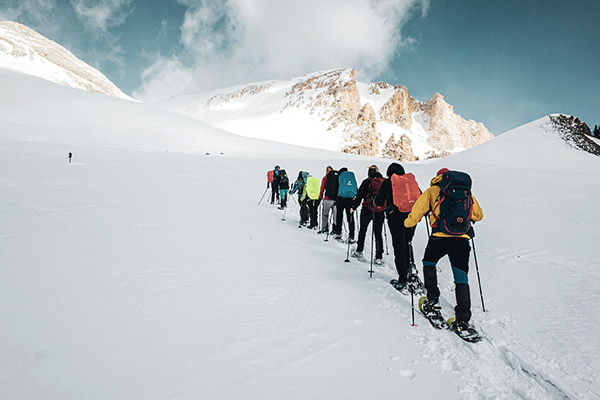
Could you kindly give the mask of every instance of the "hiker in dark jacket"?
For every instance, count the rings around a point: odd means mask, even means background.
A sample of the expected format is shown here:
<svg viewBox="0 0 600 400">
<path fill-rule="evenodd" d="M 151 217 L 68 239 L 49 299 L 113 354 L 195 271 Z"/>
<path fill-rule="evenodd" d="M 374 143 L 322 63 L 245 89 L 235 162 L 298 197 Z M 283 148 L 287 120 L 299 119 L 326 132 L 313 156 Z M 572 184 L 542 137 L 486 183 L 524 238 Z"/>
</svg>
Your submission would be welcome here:
<svg viewBox="0 0 600 400">
<path fill-rule="evenodd" d="M 292 186 L 290 193 L 290 195 L 297 193 L 298 201 L 300 208 L 300 226 L 303 226 L 307 224 L 309 219 L 309 214 L 308 205 L 306 200 L 302 200 L 303 190 L 306 183 L 306 179 L 309 175 L 309 172 L 300 171 L 298 175 L 297 179 Z"/>
<path fill-rule="evenodd" d="M 374 202 L 376 206 L 385 206 L 385 213 L 392 238 L 395 265 L 398 273 L 398 290 L 403 290 L 407 285 L 409 266 L 409 252 L 408 243 L 411 242 L 414 235 L 415 228 L 405 228 L 404 221 L 410 212 L 400 212 L 394 203 L 394 197 L 391 179 L 392 175 L 405 175 L 405 170 L 399 163 L 392 163 L 388 168 L 386 173 L 388 177 L 382 184 Z"/>
<path fill-rule="evenodd" d="M 337 197 L 338 185 L 337 178 L 338 180 L 338 173 L 330 165 L 326 169 L 326 173 L 321 182 L 321 189 L 319 198 L 321 201 L 321 230 L 316 233 L 320 234 L 328 232 L 330 227 L 329 220 L 331 215 L 333 230 L 335 230 L 336 211 L 335 202 Z"/>
<path fill-rule="evenodd" d="M 348 173 L 352 174 L 353 189 L 354 193 L 347 197 L 342 195 L 343 187 L 338 186 L 338 193 L 335 204 L 336 208 L 336 218 L 334 239 L 341 241 L 342 239 L 342 231 L 344 212 L 348 223 L 349 234 L 348 243 L 354 243 L 355 225 L 354 219 L 350 211 L 356 192 L 356 183 L 354 179 L 354 174 L 344 167 L 339 170 L 338 179 L 341 183 L 340 178 L 344 173 Z"/>
<path fill-rule="evenodd" d="M 357 248 L 351 255 L 361 261 L 365 261 L 363 253 L 366 235 L 370 222 L 374 220 L 373 227 L 373 231 L 375 238 L 375 264 L 379 265 L 383 265 L 383 243 L 382 230 L 385 217 L 383 211 L 385 207 L 375 207 L 373 203 L 375 197 L 379 191 L 381 185 L 384 180 L 376 165 L 371 165 L 368 170 L 368 176 L 361 184 L 351 207 L 352 214 L 360 206 L 362 200 L 362 208 L 360 214 L 360 228 L 358 236 Z"/>
<path fill-rule="evenodd" d="M 268 181 L 268 183 L 267 187 L 271 186 L 272 191 L 270 204 L 275 204 L 275 200 L 279 201 L 279 189 L 277 180 L 280 167 L 277 165 L 272 172 L 274 173 L 271 176 L 271 181 Z"/>
<path fill-rule="evenodd" d="M 276 179 L 279 190 L 280 205 L 278 209 L 285 209 L 287 205 L 288 194 L 290 186 L 289 185 L 289 179 L 285 169 L 280 169 L 277 175 Z"/>
</svg>

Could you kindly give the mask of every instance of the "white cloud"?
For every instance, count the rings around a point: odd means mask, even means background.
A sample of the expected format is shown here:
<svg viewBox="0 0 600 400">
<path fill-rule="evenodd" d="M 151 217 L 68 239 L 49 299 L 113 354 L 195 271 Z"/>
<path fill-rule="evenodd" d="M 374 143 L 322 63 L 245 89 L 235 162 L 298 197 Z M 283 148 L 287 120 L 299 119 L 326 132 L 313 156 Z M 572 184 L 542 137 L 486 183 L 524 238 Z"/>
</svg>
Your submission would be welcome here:
<svg viewBox="0 0 600 400">
<path fill-rule="evenodd" d="M 261 79 L 288 78 L 320 70 L 344 67 L 355 67 L 361 79 L 369 79 L 386 69 L 397 50 L 408 43 L 401 35 L 402 24 L 418 9 L 425 15 L 430 0 L 227 0 L 219 2 L 207 0 L 179 0 L 187 9 L 181 29 L 183 52 L 169 60 L 159 57 L 144 75 L 144 84 L 134 95 L 149 102 L 182 92 L 182 87 L 190 91 L 198 91 Z M 186 79 L 175 86 L 176 77 Z"/>
<path fill-rule="evenodd" d="M 125 20 L 131 11 L 130 6 L 133 0 L 71 0 L 71 3 L 78 17 L 89 29 L 101 32 L 107 32 L 109 28 L 120 26 Z"/>
</svg>

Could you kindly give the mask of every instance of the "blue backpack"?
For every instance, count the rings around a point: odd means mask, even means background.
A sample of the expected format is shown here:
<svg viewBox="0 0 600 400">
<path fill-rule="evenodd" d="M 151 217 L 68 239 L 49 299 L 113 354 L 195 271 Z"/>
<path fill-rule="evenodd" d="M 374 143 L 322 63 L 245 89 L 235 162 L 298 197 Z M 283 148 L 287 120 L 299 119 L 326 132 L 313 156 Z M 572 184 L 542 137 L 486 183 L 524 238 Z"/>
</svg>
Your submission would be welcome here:
<svg viewBox="0 0 600 400">
<path fill-rule="evenodd" d="M 354 198 L 357 193 L 357 184 L 354 173 L 349 171 L 345 171 L 340 174 L 338 178 L 339 186 L 338 192 L 338 196 L 345 198 Z"/>
<path fill-rule="evenodd" d="M 455 171 L 448 171 L 443 174 L 440 184 L 440 192 L 438 200 L 433 209 L 434 215 L 438 215 L 438 218 L 432 226 L 432 233 L 439 232 L 458 236 L 466 234 L 472 238 L 475 234 L 471 222 L 473 207 L 473 200 L 471 192 L 472 181 L 469 175 L 463 172 Z"/>
</svg>

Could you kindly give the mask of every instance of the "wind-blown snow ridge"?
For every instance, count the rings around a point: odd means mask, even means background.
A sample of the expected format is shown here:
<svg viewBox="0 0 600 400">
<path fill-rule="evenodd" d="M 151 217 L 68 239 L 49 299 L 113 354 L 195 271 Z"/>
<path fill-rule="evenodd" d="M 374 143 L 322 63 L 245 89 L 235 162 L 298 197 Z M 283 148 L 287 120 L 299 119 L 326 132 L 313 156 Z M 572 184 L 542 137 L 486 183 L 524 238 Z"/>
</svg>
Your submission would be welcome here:
<svg viewBox="0 0 600 400">
<path fill-rule="evenodd" d="M 132 100 L 100 72 L 77 58 L 65 48 L 23 25 L 12 21 L 0 21 L 0 68 L 5 68 L 36 76 L 66 86 L 126 99 Z"/>
</svg>

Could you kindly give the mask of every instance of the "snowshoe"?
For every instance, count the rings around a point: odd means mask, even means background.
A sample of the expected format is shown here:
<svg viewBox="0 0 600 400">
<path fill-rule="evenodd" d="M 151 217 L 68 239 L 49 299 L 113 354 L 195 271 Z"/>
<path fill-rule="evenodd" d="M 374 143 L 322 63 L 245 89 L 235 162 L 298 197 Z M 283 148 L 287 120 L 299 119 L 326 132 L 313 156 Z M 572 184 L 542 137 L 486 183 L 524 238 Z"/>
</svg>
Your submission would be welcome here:
<svg viewBox="0 0 600 400">
<path fill-rule="evenodd" d="M 406 295 L 409 293 L 409 289 L 408 284 L 407 282 L 401 282 L 396 279 L 394 279 L 390 281 L 390 283 L 395 289 L 401 293 L 401 294 Z"/>
<path fill-rule="evenodd" d="M 446 329 L 449 327 L 447 323 L 441 314 L 441 307 L 438 301 L 429 301 L 425 295 L 419 299 L 418 306 L 420 311 L 428 320 L 434 328 L 439 329 Z"/>
<path fill-rule="evenodd" d="M 324 229 L 320 230 L 316 233 L 321 234 L 325 234 L 329 231 L 325 230 L 327 229 L 323 230 Z"/>
<path fill-rule="evenodd" d="M 416 269 L 412 271 L 411 272 L 408 277 L 408 282 L 409 286 L 413 293 L 417 294 L 422 295 L 426 293 L 424 286 L 418 275 L 416 273 Z"/>
<path fill-rule="evenodd" d="M 344 241 L 342 237 L 342 235 L 340 235 L 336 234 L 335 236 L 334 234 L 334 239 L 342 243 L 344 243 Z"/>
<path fill-rule="evenodd" d="M 483 339 L 473 326 L 467 322 L 463 321 L 457 321 L 453 316 L 447 320 L 447 325 L 449 326 L 450 330 L 457 334 L 462 340 L 472 343 L 480 342 Z"/>
<path fill-rule="evenodd" d="M 366 262 L 366 259 L 364 257 L 363 252 L 353 251 L 351 255 L 352 257 L 356 258 L 360 261 L 362 262 Z"/>
</svg>

